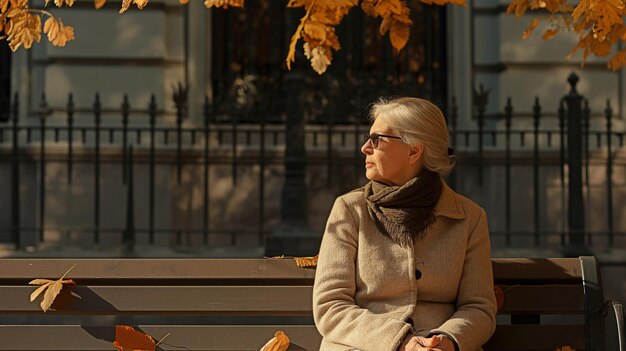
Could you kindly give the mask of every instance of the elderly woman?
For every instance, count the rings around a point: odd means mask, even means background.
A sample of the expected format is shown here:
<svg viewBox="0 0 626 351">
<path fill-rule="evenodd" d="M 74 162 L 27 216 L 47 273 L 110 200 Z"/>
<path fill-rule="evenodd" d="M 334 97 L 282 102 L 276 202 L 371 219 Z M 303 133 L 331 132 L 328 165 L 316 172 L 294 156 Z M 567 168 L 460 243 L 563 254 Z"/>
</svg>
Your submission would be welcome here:
<svg viewBox="0 0 626 351">
<path fill-rule="evenodd" d="M 320 350 L 407 351 L 437 350 L 446 351 L 478 351 L 495 330 L 496 302 L 494 292 L 487 219 L 484 210 L 475 203 L 451 190 L 442 179 L 453 167 L 448 150 L 448 132 L 442 112 L 430 102 L 415 98 L 400 98 L 374 104 L 371 111 L 372 126 L 361 150 L 365 155 L 366 176 L 370 181 L 367 185 L 337 198 L 328 219 L 321 246 L 313 293 L 313 304 L 315 323 L 323 338 Z"/>
</svg>

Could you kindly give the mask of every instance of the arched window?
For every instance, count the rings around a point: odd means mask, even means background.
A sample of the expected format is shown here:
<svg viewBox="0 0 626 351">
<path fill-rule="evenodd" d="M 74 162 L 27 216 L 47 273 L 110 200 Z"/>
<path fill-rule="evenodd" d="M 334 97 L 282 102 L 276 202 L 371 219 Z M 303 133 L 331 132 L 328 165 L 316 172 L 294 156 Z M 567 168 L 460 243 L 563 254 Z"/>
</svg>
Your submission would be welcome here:
<svg viewBox="0 0 626 351">
<path fill-rule="evenodd" d="M 342 49 L 333 54 L 333 61 L 327 72 L 320 77 L 308 66 L 308 62 L 301 53 L 301 42 L 298 46 L 295 69 L 301 71 L 304 77 L 304 103 L 310 113 L 308 117 L 310 123 L 324 123 L 331 117 L 335 123 L 351 123 L 357 118 L 364 119 L 369 104 L 381 96 L 415 96 L 429 98 L 445 110 L 447 98 L 445 7 L 428 5 L 412 0 L 408 2 L 412 10 L 411 18 L 413 22 L 409 43 L 399 54 L 395 54 L 387 36 L 383 37 L 379 35 L 380 18 L 374 19 L 366 16 L 360 8 L 353 8 L 336 29 Z M 303 13 L 302 8 L 285 8 L 286 1 L 256 0 L 247 0 L 245 9 L 230 8 L 226 11 L 213 11 L 212 46 L 212 73 L 215 108 L 218 116 L 235 116 L 240 122 L 256 122 L 262 115 L 269 121 L 280 122 L 280 112 L 289 93 L 283 90 L 282 80 L 288 72 L 284 63 L 290 40 Z"/>
</svg>

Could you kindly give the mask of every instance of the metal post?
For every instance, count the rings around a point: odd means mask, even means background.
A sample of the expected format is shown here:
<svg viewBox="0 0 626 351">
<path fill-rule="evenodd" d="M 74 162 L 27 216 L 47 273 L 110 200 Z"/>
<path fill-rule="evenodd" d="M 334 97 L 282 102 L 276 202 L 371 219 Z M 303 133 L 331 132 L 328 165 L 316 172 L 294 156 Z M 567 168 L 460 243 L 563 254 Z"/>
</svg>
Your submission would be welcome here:
<svg viewBox="0 0 626 351">
<path fill-rule="evenodd" d="M 155 205 L 155 140 L 156 110 L 157 108 L 155 95 L 152 93 L 148 108 L 149 112 L 150 136 L 150 143 L 149 178 L 149 240 L 150 244 L 154 244 L 155 238 L 154 239 Z"/>
<path fill-rule="evenodd" d="M 590 253 L 585 244 L 584 238 L 585 222 L 584 213 L 582 171 L 582 159 L 583 155 L 582 144 L 583 139 L 582 130 L 582 101 L 583 97 L 577 92 L 576 85 L 579 80 L 578 76 L 573 72 L 568 79 L 571 89 L 570 93 L 564 97 L 567 105 L 567 154 L 569 195 L 568 206 L 568 215 L 569 243 L 564 249 L 564 255 L 574 257 L 589 255 Z"/>
<path fill-rule="evenodd" d="M 127 182 L 127 187 L 128 191 L 127 200 L 126 227 L 123 233 L 122 241 L 125 253 L 129 253 L 134 250 L 135 238 L 134 211 L 134 198 L 133 165 L 133 149 L 132 144 L 129 148 L 127 162 L 128 162 L 127 167 L 128 175 Z"/>
<path fill-rule="evenodd" d="M 614 243 L 613 208 L 613 200 L 612 196 L 613 186 L 613 175 L 612 140 L 612 108 L 608 99 L 605 111 L 607 138 L 607 166 L 606 170 L 607 198 L 607 226 L 609 247 L 612 247 Z"/>
<path fill-rule="evenodd" d="M 12 112 L 12 120 L 13 124 L 12 133 L 12 141 L 13 145 L 12 154 L 12 234 L 16 249 L 21 249 L 20 232 L 20 173 L 19 166 L 20 168 L 19 159 L 19 131 L 18 127 L 19 107 L 19 98 L 17 92 L 14 97 L 14 100 Z"/>
<path fill-rule="evenodd" d="M 204 116 L 204 154 L 203 163 L 204 167 L 203 174 L 204 179 L 203 204 L 204 204 L 203 211 L 203 237 L 204 243 L 207 247 L 209 243 L 209 222 L 210 218 L 209 209 L 209 173 L 210 131 L 210 127 L 213 105 L 209 103 L 209 98 L 205 95 L 204 110 L 203 108 Z"/>
<path fill-rule="evenodd" d="M 511 129 L 513 109 L 511 99 L 509 96 L 505 108 L 505 128 L 506 126 L 505 135 L 506 140 L 505 157 L 505 218 L 506 240 L 506 245 L 507 247 L 511 246 L 511 170 Z"/>
<path fill-rule="evenodd" d="M 290 92 L 288 96 L 287 105 L 285 163 L 285 181 L 282 192 L 281 211 L 281 223 L 277 229 L 270 234 L 266 242 L 266 256 L 287 255 L 314 255 L 318 253 L 321 236 L 310 229 L 308 224 L 307 197 L 307 188 L 305 183 L 306 167 L 306 155 L 304 139 L 305 135 L 305 127 L 304 112 L 301 107 L 301 89 L 304 84 L 304 78 L 301 73 L 294 70 L 288 74 L 285 82 L 286 90 Z"/>
<path fill-rule="evenodd" d="M 40 115 L 40 177 L 39 218 L 39 240 L 43 242 L 44 241 L 45 223 L 45 200 L 46 158 L 45 146 L 46 140 L 46 119 L 49 113 L 47 104 L 45 94 L 42 94 L 42 99 L 40 103 L 41 114 Z"/>
<path fill-rule="evenodd" d="M 484 124 L 484 120 L 486 108 L 488 101 L 490 91 L 488 88 L 486 91 L 481 83 L 478 91 L 474 90 L 474 105 L 476 109 L 477 114 L 478 132 L 478 161 L 477 159 L 478 178 L 479 186 L 483 186 L 483 146 Z"/>
<path fill-rule="evenodd" d="M 94 170 L 94 240 L 97 247 L 99 246 L 100 240 L 100 138 L 101 116 L 101 105 L 99 93 L 96 93 L 94 105 L 93 104 L 95 121 L 95 147 Z"/>
<path fill-rule="evenodd" d="M 123 184 L 126 184 L 127 178 L 127 154 L 128 134 L 127 136 L 128 130 L 128 122 L 129 118 L 130 106 L 128 95 L 124 93 L 123 101 L 121 107 L 122 116 L 123 132 L 122 130 L 123 136 L 122 148 L 123 154 Z"/>
<path fill-rule="evenodd" d="M 71 184 L 72 180 L 73 158 L 73 135 L 74 113 L 74 107 L 73 96 L 70 92 L 67 107 L 67 116 L 68 130 L 67 128 L 68 134 L 68 149 L 67 174 L 68 184 Z"/>
<path fill-rule="evenodd" d="M 182 121 L 186 114 L 187 88 L 180 83 L 179 82 L 178 87 L 174 92 L 173 98 L 176 108 L 176 113 L 177 149 L 177 182 L 180 186 L 181 182 L 182 164 Z"/>
<path fill-rule="evenodd" d="M 536 97 L 534 106 L 533 107 L 533 125 L 534 137 L 533 160 L 533 181 L 534 197 L 533 195 L 534 205 L 534 243 L 537 248 L 540 244 L 540 222 L 539 218 L 540 212 L 539 189 L 539 128 L 540 124 L 541 108 L 538 97 Z"/>
</svg>

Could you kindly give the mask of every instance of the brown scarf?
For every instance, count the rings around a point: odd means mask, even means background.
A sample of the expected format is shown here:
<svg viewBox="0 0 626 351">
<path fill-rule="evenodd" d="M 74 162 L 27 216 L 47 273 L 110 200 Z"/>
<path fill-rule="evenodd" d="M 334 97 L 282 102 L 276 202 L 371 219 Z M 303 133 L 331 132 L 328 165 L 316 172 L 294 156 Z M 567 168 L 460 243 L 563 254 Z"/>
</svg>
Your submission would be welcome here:
<svg viewBox="0 0 626 351">
<path fill-rule="evenodd" d="M 437 173 L 424 169 L 414 178 L 402 186 L 389 186 L 376 181 L 370 181 L 364 188 L 364 194 L 368 207 L 368 212 L 382 233 L 403 247 L 407 247 L 421 239 L 423 235 L 435 219 L 433 211 L 442 191 L 442 182 L 440 177 Z"/>
</svg>

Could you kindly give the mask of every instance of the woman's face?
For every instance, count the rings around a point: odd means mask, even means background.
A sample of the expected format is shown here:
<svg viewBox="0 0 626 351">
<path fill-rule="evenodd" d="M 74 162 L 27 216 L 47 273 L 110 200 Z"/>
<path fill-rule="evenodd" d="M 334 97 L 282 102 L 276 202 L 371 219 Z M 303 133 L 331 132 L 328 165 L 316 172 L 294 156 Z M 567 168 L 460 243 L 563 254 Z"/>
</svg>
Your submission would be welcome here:
<svg viewBox="0 0 626 351">
<path fill-rule="evenodd" d="M 366 175 L 367 179 L 374 180 L 389 185 L 402 185 L 415 177 L 421 168 L 421 156 L 423 149 L 423 145 L 411 146 L 400 139 L 384 137 L 380 137 L 376 149 L 370 140 L 366 141 L 360 150 L 366 155 L 365 161 Z M 399 133 L 387 125 L 381 118 L 377 118 L 372 125 L 369 132 L 371 134 L 375 133 L 393 136 L 399 136 Z"/>
</svg>

